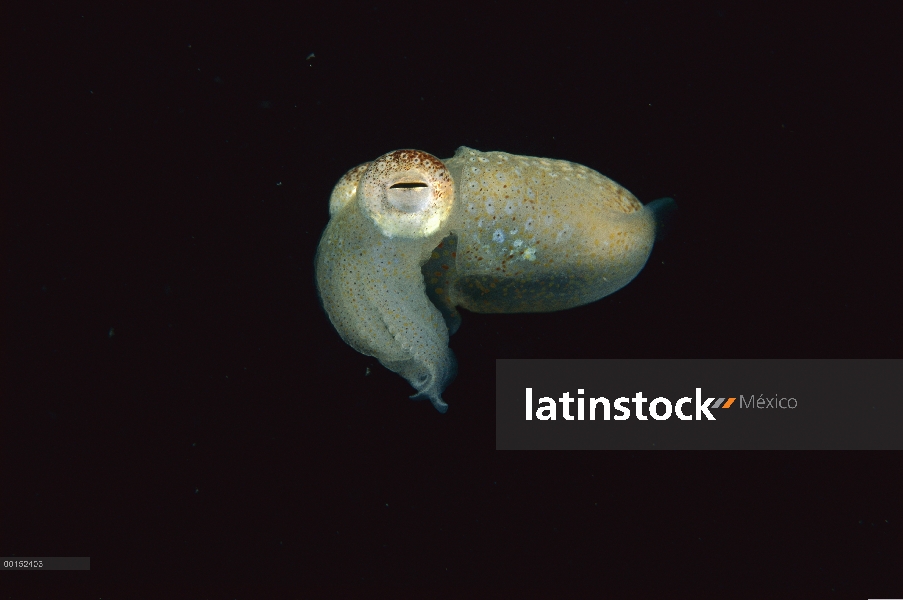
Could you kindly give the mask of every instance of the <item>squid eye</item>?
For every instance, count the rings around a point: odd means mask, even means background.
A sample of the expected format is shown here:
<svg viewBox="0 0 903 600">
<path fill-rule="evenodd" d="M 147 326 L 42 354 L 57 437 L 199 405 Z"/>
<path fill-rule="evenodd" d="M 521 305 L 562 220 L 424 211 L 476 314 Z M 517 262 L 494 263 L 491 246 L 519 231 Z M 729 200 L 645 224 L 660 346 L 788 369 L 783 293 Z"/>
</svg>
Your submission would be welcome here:
<svg viewBox="0 0 903 600">
<path fill-rule="evenodd" d="M 335 186 L 331 195 L 329 205 L 329 213 L 331 217 L 337 213 L 351 202 L 356 196 L 361 177 L 362 177 L 372 162 L 366 162 L 348 171 L 339 181 Z"/>
<path fill-rule="evenodd" d="M 415 213 L 420 212 L 428 208 L 432 196 L 432 192 L 430 188 L 426 183 L 420 182 L 412 183 L 398 183 L 391 186 L 387 193 L 388 200 L 391 205 L 400 211 L 406 213 Z"/>
<path fill-rule="evenodd" d="M 453 183 L 449 171 L 440 160 L 424 152 L 416 150 L 398 150 L 382 156 L 371 164 L 362 177 L 358 199 L 364 211 L 387 237 L 424 238 L 435 233 L 448 219 L 454 199 Z"/>
</svg>

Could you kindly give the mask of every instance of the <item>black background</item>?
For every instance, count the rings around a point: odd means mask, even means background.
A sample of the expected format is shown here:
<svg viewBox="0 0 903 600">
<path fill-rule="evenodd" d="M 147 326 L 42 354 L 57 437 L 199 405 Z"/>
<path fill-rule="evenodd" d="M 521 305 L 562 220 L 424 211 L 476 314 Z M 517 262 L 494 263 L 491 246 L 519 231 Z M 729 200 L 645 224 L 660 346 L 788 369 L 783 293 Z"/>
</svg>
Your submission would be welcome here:
<svg viewBox="0 0 903 600">
<path fill-rule="evenodd" d="M 31 3 L 28 15 L 9 14 L 4 129 L 7 280 L 0 555 L 93 557 L 91 572 L 46 574 L 42 580 L 109 591 L 107 586 L 283 584 L 305 588 L 331 584 L 518 585 L 848 591 L 899 592 L 902 469 L 900 453 L 535 453 L 494 451 L 495 358 L 900 357 L 900 4 L 866 4 L 853 7 L 619 2 L 582 7 L 566 4 L 333 5 L 305 2 L 253 7 L 225 3 L 100 7 L 77 3 Z M 405 146 L 449 158 L 458 146 L 571 160 L 592 167 L 627 187 L 644 202 L 671 195 L 679 207 L 671 229 L 639 277 L 622 291 L 591 305 L 551 315 L 466 315 L 452 342 L 460 373 L 444 395 L 449 413 L 407 400 L 408 383 L 342 343 L 317 301 L 312 262 L 333 184 L 348 168 Z"/>
</svg>

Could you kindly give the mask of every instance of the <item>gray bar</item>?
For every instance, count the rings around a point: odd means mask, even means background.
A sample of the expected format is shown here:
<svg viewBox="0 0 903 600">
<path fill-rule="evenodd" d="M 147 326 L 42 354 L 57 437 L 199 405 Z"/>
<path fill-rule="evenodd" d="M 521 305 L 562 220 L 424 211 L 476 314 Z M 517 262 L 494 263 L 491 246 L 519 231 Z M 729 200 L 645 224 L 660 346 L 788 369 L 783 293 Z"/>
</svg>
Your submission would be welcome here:
<svg viewBox="0 0 903 600">
<path fill-rule="evenodd" d="M 580 449 L 653 450 L 903 450 L 903 359 L 645 359 L 505 360 L 497 360 L 496 448 L 500 450 Z M 605 406 L 611 408 L 606 419 Z"/>
<path fill-rule="evenodd" d="M 10 571 L 14 570 L 29 571 L 70 570 L 90 570 L 90 557 L 3 557 L 0 561 L 0 570 Z"/>
</svg>

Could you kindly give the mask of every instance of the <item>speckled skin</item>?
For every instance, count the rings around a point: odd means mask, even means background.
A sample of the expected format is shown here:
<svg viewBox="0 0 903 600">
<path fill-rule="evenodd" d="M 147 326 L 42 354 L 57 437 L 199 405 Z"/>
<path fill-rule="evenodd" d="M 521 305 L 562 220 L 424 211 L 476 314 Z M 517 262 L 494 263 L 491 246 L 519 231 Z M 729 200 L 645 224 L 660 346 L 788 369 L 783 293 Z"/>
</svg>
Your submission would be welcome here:
<svg viewBox="0 0 903 600">
<path fill-rule="evenodd" d="M 383 365 L 408 379 L 421 397 L 428 397 L 441 413 L 448 409 L 440 396 L 455 374 L 455 361 L 447 340 L 461 323 L 456 307 L 487 313 L 556 311 L 592 302 L 622 288 L 638 274 L 649 257 L 655 236 L 655 215 L 626 189 L 591 169 L 565 161 L 518 156 L 500 152 L 484 153 L 461 146 L 453 158 L 442 161 L 417 150 L 398 150 L 351 170 L 337 183 L 330 200 L 331 219 L 321 239 L 316 258 L 317 284 L 326 312 L 343 339 L 360 352 L 377 357 Z"/>
</svg>

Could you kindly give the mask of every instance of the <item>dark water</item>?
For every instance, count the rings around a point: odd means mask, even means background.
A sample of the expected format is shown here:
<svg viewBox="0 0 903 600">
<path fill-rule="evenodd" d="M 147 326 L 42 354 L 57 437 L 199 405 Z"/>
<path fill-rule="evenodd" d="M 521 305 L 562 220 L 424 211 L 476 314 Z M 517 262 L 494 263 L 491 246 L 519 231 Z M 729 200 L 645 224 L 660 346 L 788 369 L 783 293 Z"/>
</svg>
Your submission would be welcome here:
<svg viewBox="0 0 903 600">
<path fill-rule="evenodd" d="M 381 4 L 342 9 L 296 3 L 276 10 L 207 7 L 102 9 L 47 5 L 11 22 L 10 71 L 5 93 L 7 291 L 0 555 L 92 557 L 92 572 L 30 578 L 108 592 L 112 585 L 289 583 L 301 589 L 334 584 L 411 584 L 431 587 L 510 585 L 619 589 L 757 589 L 899 593 L 903 457 L 898 453 L 503 453 L 495 451 L 494 362 L 496 358 L 716 357 L 889 358 L 901 355 L 899 7 L 892 5 L 851 9 L 667 5 L 625 2 L 603 9 L 452 6 L 403 10 Z M 668 233 L 636 280 L 612 296 L 585 307 L 544 315 L 462 315 L 461 328 L 451 339 L 460 373 L 445 393 L 449 413 L 407 400 L 409 384 L 343 343 L 318 305 L 312 263 L 333 185 L 346 170 L 396 148 L 418 148 L 448 158 L 459 145 L 581 162 L 622 184 L 644 202 L 671 195 L 678 206 Z"/>
</svg>

